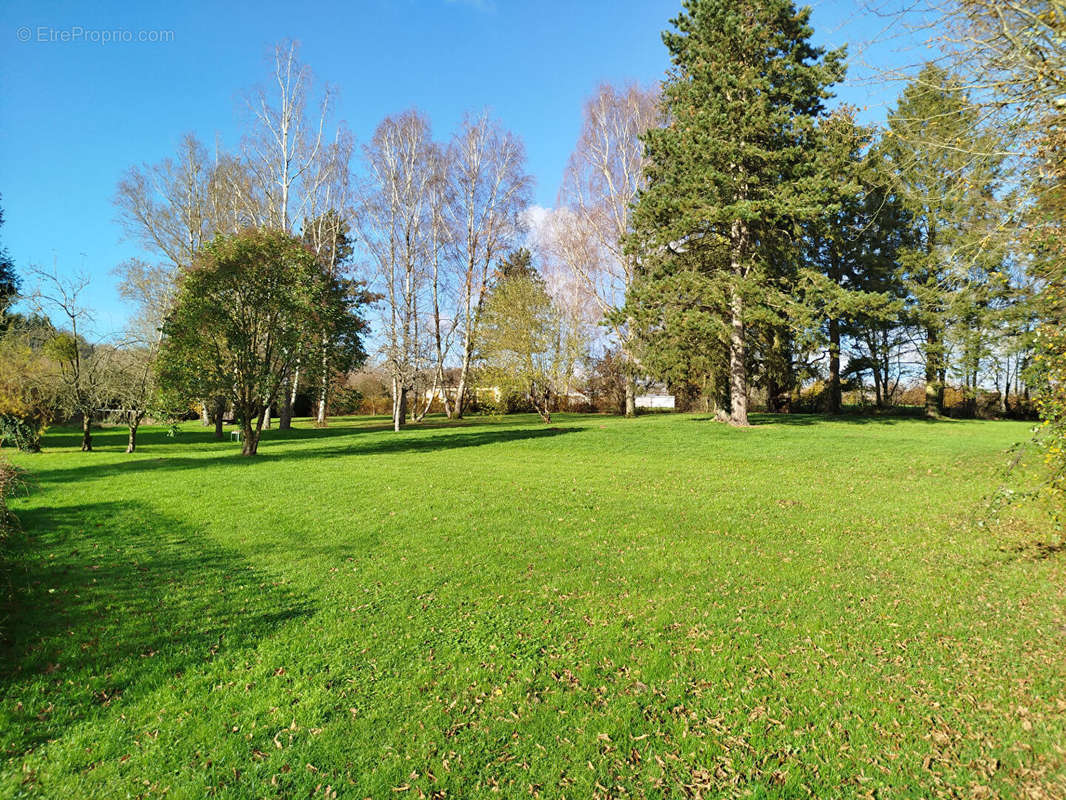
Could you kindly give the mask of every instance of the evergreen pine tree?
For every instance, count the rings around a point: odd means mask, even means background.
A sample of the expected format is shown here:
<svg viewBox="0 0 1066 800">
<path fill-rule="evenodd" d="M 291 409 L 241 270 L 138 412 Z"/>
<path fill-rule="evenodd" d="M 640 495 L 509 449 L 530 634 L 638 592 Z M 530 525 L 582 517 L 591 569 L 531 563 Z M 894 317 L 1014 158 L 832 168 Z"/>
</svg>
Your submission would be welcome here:
<svg viewBox="0 0 1066 800">
<path fill-rule="evenodd" d="M 671 22 L 675 29 L 662 35 L 673 64 L 662 91 L 668 125 L 647 131 L 648 185 L 637 201 L 629 247 L 641 258 L 643 285 L 636 290 L 635 306 L 671 302 L 669 281 L 659 281 L 665 262 L 684 252 L 686 260 L 695 259 L 711 286 L 711 295 L 725 297 L 729 360 L 730 422 L 747 426 L 749 378 L 747 325 L 771 291 L 781 239 L 794 240 L 798 222 L 820 213 L 822 186 L 810 153 L 816 145 L 816 125 L 830 86 L 843 76 L 843 51 L 828 52 L 811 44 L 810 9 L 798 9 L 788 0 L 685 0 L 682 13 Z"/>
</svg>

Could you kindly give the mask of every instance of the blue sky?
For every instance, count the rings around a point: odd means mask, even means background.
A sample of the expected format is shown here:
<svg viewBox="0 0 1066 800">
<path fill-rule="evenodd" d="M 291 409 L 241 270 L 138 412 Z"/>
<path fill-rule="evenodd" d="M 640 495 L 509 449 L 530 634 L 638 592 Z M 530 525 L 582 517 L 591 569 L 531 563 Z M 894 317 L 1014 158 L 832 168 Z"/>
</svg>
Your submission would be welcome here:
<svg viewBox="0 0 1066 800">
<path fill-rule="evenodd" d="M 0 12 L 0 185 L 5 218 L 0 239 L 19 267 L 56 262 L 62 271 L 86 270 L 95 277 L 90 299 L 102 330 L 120 326 L 125 314 L 114 293 L 110 269 L 140 251 L 134 243 L 123 240 L 111 201 L 117 181 L 130 165 L 171 155 L 186 131 L 231 148 L 238 141 L 242 91 L 267 79 L 269 46 L 287 37 L 301 41 L 303 61 L 340 91 L 338 114 L 363 143 L 383 116 L 415 105 L 430 115 L 437 137 L 446 138 L 465 111 L 487 107 L 525 140 L 538 205 L 551 206 L 581 123 L 582 103 L 600 81 L 658 82 L 669 63 L 659 35 L 680 8 L 680 0 L 574 0 L 567 2 L 520 0 L 359 0 L 347 3 L 201 3 L 5 3 Z M 815 40 L 831 47 L 850 42 L 855 66 L 838 99 L 865 108 L 865 119 L 879 121 L 901 86 L 872 78 L 873 70 L 912 64 L 922 56 L 920 42 L 891 20 L 845 0 L 813 1 Z M 166 31 L 166 42 L 103 42 L 104 31 Z"/>
</svg>

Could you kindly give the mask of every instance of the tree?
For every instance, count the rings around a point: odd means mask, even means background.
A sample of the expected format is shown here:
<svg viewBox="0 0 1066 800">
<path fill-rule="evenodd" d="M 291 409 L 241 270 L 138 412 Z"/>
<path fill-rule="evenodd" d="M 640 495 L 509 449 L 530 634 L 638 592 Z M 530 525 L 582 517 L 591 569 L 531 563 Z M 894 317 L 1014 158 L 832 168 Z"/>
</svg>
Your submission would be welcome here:
<svg viewBox="0 0 1066 800">
<path fill-rule="evenodd" d="M 132 259 L 116 267 L 113 273 L 119 280 L 119 295 L 130 303 L 132 309 L 122 341 L 112 358 L 109 381 L 113 403 L 117 404 L 117 414 L 127 426 L 129 434 L 126 453 L 135 453 L 138 428 L 147 415 L 170 416 L 174 413 L 165 408 L 164 395 L 158 384 L 158 358 L 164 323 L 174 301 L 175 287 L 170 278 L 170 270 L 165 266 L 153 265 L 138 259 Z M 221 412 L 215 404 L 216 438 L 222 439 Z"/>
<path fill-rule="evenodd" d="M 1032 213 L 1030 238 L 1034 254 L 1034 271 L 1043 285 L 1035 304 L 1041 320 L 1035 340 L 1036 354 L 1028 378 L 1038 388 L 1037 403 L 1043 422 L 1039 436 L 1044 449 L 1049 475 L 1047 485 L 1056 514 L 1061 517 L 1062 498 L 1066 491 L 1066 322 L 1066 188 L 1066 115 L 1059 114 L 1048 126 L 1048 133 L 1039 153 L 1043 167 L 1036 175 L 1038 203 Z"/>
<path fill-rule="evenodd" d="M 62 412 L 80 417 L 82 428 L 81 451 L 92 451 L 91 429 L 93 414 L 108 400 L 110 363 L 115 348 L 88 338 L 92 320 L 91 310 L 84 303 L 83 296 L 90 283 L 89 275 L 62 276 L 56 268 L 50 271 L 34 268 L 30 272 L 37 280 L 37 286 L 31 296 L 31 301 L 41 314 L 53 313 L 61 318 L 63 324 L 45 344 L 43 349 L 52 366 L 50 377 L 52 388 L 50 392 Z"/>
<path fill-rule="evenodd" d="M 56 387 L 51 377 L 54 373 L 54 366 L 45 354 L 44 347 L 58 333 L 46 317 L 15 315 L 0 336 L 0 444 L 11 443 L 18 449 L 28 452 L 40 452 L 42 435 L 58 406 L 54 392 Z"/>
<path fill-rule="evenodd" d="M 259 216 L 257 195 L 245 163 L 223 152 L 212 161 L 202 143 L 191 134 L 182 137 L 176 157 L 129 169 L 117 188 L 114 203 L 119 213 L 119 221 L 128 237 L 138 242 L 149 252 L 163 258 L 153 266 L 156 291 L 173 298 L 180 272 L 189 266 L 200 249 L 217 234 L 222 232 L 235 233 L 252 225 Z M 212 405 L 218 413 L 219 398 L 200 398 L 202 423 L 208 425 Z M 221 426 L 216 418 L 216 435 L 221 438 Z"/>
<path fill-rule="evenodd" d="M 730 422 L 741 427 L 748 424 L 748 328 L 754 307 L 765 303 L 783 242 L 791 241 L 797 223 L 821 212 L 818 173 L 809 155 L 816 145 L 816 121 L 822 114 L 828 86 L 843 77 L 842 51 L 826 52 L 810 43 L 809 9 L 797 10 L 789 0 L 686 0 L 683 13 L 672 21 L 675 29 L 662 35 L 674 65 L 663 87 L 665 126 L 645 132 L 648 185 L 637 200 L 629 246 L 645 265 L 684 250 L 689 258 L 699 258 L 716 294 L 728 299 Z"/>
<path fill-rule="evenodd" d="M 1063 35 L 1066 30 L 1066 21 L 1060 0 L 929 0 L 930 27 L 938 32 L 938 39 L 956 73 L 964 75 L 967 88 L 988 98 L 987 106 L 1006 110 L 1014 120 L 1027 119 L 1038 127 L 1046 123 L 1048 111 L 1062 110 L 1066 103 L 1062 99 L 1066 89 L 1066 51 Z"/>
<path fill-rule="evenodd" d="M 645 258 L 628 293 L 625 312 L 634 328 L 636 356 L 650 374 L 667 383 L 677 394 L 702 397 L 706 410 L 713 411 L 720 420 L 729 420 L 729 306 L 722 282 L 717 274 L 718 266 L 726 255 L 724 241 L 718 253 L 709 252 L 709 246 L 692 252 L 682 248 L 666 250 L 652 258 Z"/>
<path fill-rule="evenodd" d="M 635 365 L 632 321 L 620 313 L 637 270 L 637 255 L 624 249 L 625 238 L 631 231 L 632 204 L 645 182 L 644 133 L 659 123 L 661 114 L 657 92 L 631 84 L 620 89 L 603 83 L 585 105 L 583 127 L 574 151 L 570 157 L 559 197 L 563 213 L 554 215 L 549 247 L 553 255 L 567 266 L 596 304 L 602 318 L 609 327 L 622 363 L 629 376 L 625 386 L 624 414 L 635 417 Z"/>
<path fill-rule="evenodd" d="M 352 270 L 351 260 L 354 250 L 349 217 L 353 199 L 351 181 L 351 162 L 354 145 L 351 136 L 342 129 L 333 141 L 322 145 L 310 165 L 306 182 L 308 189 L 302 235 L 305 242 L 315 253 L 320 265 L 333 280 L 349 277 Z M 333 364 L 330 353 L 331 344 L 324 330 L 319 351 L 314 365 L 308 365 L 308 374 L 312 375 L 311 383 L 317 384 L 318 396 L 316 425 L 325 426 L 328 406 L 328 391 L 332 381 Z M 298 365 L 282 408 L 280 427 L 284 429 L 290 424 L 292 408 L 299 386 L 301 369 Z"/>
<path fill-rule="evenodd" d="M 381 121 L 364 153 L 368 177 L 360 192 L 356 220 L 363 244 L 373 261 L 384 299 L 382 356 L 391 376 L 393 403 L 393 427 L 398 432 L 406 423 L 409 395 L 425 363 L 428 350 L 423 318 L 427 286 L 426 257 L 431 239 L 430 222 L 431 188 L 437 174 L 438 151 L 432 140 L 428 119 L 412 110 Z"/>
<path fill-rule="evenodd" d="M 544 422 L 550 422 L 552 402 L 568 385 L 574 364 L 580 352 L 578 345 L 568 333 L 540 275 L 530 267 L 528 260 L 520 258 L 509 260 L 497 274 L 485 301 L 480 354 L 485 364 L 481 371 L 484 379 L 496 388 L 503 402 L 512 393 L 525 397 Z"/>
<path fill-rule="evenodd" d="M 995 135 L 978 127 L 978 111 L 948 73 L 930 65 L 903 92 L 897 106 L 889 115 L 887 130 L 879 147 L 886 174 L 892 175 L 893 190 L 911 220 L 911 244 L 901 252 L 901 269 L 908 296 L 906 313 L 919 334 L 919 348 L 924 368 L 927 416 L 943 414 L 945 380 L 949 367 L 948 329 L 953 319 L 952 302 L 969 283 L 967 275 L 972 266 L 995 255 L 999 239 L 989 236 L 998 207 L 997 192 L 1001 183 L 1002 151 L 995 144 Z"/>
<path fill-rule="evenodd" d="M 0 246 L 0 332 L 7 327 L 9 309 L 19 295 L 21 281 L 15 270 L 13 262 L 4 247 Z M 0 228 L 3 224 L 3 210 L 0 206 Z"/>
<path fill-rule="evenodd" d="M 532 179 L 525 172 L 525 149 L 520 139 L 484 114 L 477 116 L 466 116 L 447 153 L 453 219 L 450 241 L 456 253 L 458 301 L 456 315 L 460 330 L 460 371 L 453 416 L 461 418 L 472 359 L 476 346 L 485 295 L 488 289 L 492 265 L 500 254 L 511 245 L 519 226 L 519 213 L 528 203 Z"/>
<path fill-rule="evenodd" d="M 315 179 L 323 176 L 315 167 L 323 148 L 328 146 L 326 127 L 333 104 L 333 90 L 327 85 L 318 99 L 318 113 L 315 117 L 308 116 L 307 105 L 313 91 L 313 76 L 309 67 L 300 61 L 298 42 L 287 40 L 276 45 L 271 53 L 272 85 L 270 89 L 259 87 L 246 100 L 252 118 L 242 142 L 243 160 L 251 176 L 257 202 L 251 205 L 257 212 L 256 225 L 289 233 L 308 210 L 315 188 Z"/>
<path fill-rule="evenodd" d="M 317 389 L 318 397 L 316 423 L 325 427 L 330 390 L 339 374 L 345 375 L 362 366 L 366 358 L 362 338 L 368 326 L 361 315 L 363 308 L 379 300 L 379 296 L 371 294 L 363 283 L 349 279 L 349 262 L 354 251 L 347 222 L 336 212 L 331 210 L 308 221 L 305 225 L 303 240 L 315 254 L 319 265 L 329 282 L 333 298 L 328 307 L 336 313 L 322 316 L 315 358 L 317 372 L 309 383 Z M 298 383 L 294 376 L 287 405 L 289 415 Z M 281 428 L 285 428 L 285 407 L 284 407 Z"/>
<path fill-rule="evenodd" d="M 819 346 L 824 344 L 828 358 L 826 410 L 836 415 L 842 408 L 842 359 L 845 337 L 861 338 L 865 329 L 895 326 L 902 306 L 895 278 L 898 253 L 906 241 L 908 219 L 895 198 L 884 191 L 876 160 L 867 153 L 873 138 L 872 131 L 856 125 L 851 109 L 841 109 L 822 121 L 817 156 L 828 190 L 824 212 L 806 223 L 803 238 L 804 250 L 796 308 L 803 319 L 799 328 Z M 883 403 L 883 371 L 877 359 L 862 362 L 860 367 L 873 371 L 878 406 Z M 871 356 L 880 350 L 875 343 L 871 348 Z M 858 362 L 850 364 L 853 372 L 860 366 Z"/>
<path fill-rule="evenodd" d="M 225 396 L 232 405 L 242 425 L 244 456 L 256 455 L 266 409 L 275 403 L 285 379 L 299 359 L 314 351 L 324 307 L 330 303 L 330 285 L 314 255 L 296 239 L 276 231 L 251 231 L 240 234 L 219 236 L 206 245 L 180 279 L 176 299 L 164 325 L 160 362 L 160 382 L 182 393 L 186 397 Z"/>
<path fill-rule="evenodd" d="M 186 134 L 181 140 L 176 157 L 164 159 L 157 163 L 131 167 L 119 183 L 113 201 L 118 211 L 118 220 L 127 236 L 138 242 L 149 251 L 163 256 L 172 268 L 171 280 L 176 280 L 177 271 L 189 265 L 197 251 L 215 235 L 219 220 L 215 212 L 220 203 L 217 193 L 219 187 L 213 179 L 214 169 L 203 144 L 192 134 Z"/>
<path fill-rule="evenodd" d="M 248 96 L 247 105 L 251 118 L 242 141 L 242 161 L 251 179 L 255 226 L 293 234 L 302 220 L 304 235 L 310 234 L 313 246 L 320 245 L 314 221 L 344 203 L 352 148 L 351 137 L 342 125 L 333 137 L 328 136 L 327 125 L 334 103 L 334 89 L 327 84 L 315 97 L 313 75 L 310 68 L 299 59 L 299 44 L 287 39 L 275 46 L 271 52 L 272 79 L 267 88 L 259 87 Z M 282 430 L 291 428 L 292 407 L 299 385 L 301 362 L 297 361 L 282 393 L 279 426 Z M 307 111 L 310 100 L 318 104 L 315 113 Z M 269 408 L 265 426 L 270 424 Z"/>
</svg>

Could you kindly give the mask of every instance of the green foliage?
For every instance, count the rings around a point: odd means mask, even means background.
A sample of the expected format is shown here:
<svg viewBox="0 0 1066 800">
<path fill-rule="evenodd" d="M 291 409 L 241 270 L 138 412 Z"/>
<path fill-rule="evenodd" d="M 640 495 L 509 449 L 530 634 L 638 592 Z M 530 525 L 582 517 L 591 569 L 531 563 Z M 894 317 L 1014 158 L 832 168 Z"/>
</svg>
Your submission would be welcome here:
<svg viewBox="0 0 1066 800">
<path fill-rule="evenodd" d="M 1061 620 L 1063 553 L 1041 545 L 1033 524 L 992 531 L 973 525 L 973 506 L 996 485 L 1003 449 L 1030 435 L 1027 423 L 757 415 L 746 432 L 711 424 L 704 415 L 649 415 L 635 419 L 559 414 L 547 428 L 533 416 L 447 421 L 438 416 L 396 435 L 386 418 L 337 419 L 325 430 L 299 419 L 291 432 L 264 431 L 261 460 L 235 460 L 236 443 L 217 442 L 193 420 L 174 441 L 160 427 L 145 427 L 138 453 L 126 456 L 124 430 L 102 430 L 93 455 L 78 453 L 76 430 L 52 428 L 42 456 L 12 455 L 38 488 L 12 501 L 26 535 L 19 541 L 11 647 L 2 648 L 0 797 L 82 798 L 167 793 L 167 798 L 309 798 L 331 786 L 341 798 L 490 797 L 568 796 L 665 797 L 728 794 L 734 786 L 768 798 L 877 796 L 923 800 L 948 787 L 988 786 L 988 797 L 1061 796 L 1064 776 L 1057 749 L 1066 738 Z"/>
<path fill-rule="evenodd" d="M 745 424 L 748 383 L 747 324 L 780 327 L 794 262 L 793 243 L 802 221 L 822 213 L 826 183 L 837 179 L 821 172 L 811 155 L 818 147 L 817 125 L 829 87 L 843 76 L 843 50 L 828 52 L 811 45 L 810 9 L 799 10 L 787 0 L 690 0 L 663 38 L 674 63 L 662 90 L 666 125 L 646 132 L 647 186 L 636 203 L 628 249 L 639 257 L 641 268 L 624 312 L 635 320 L 645 353 L 658 353 L 658 376 L 703 370 L 703 380 L 720 386 L 722 357 L 707 352 L 728 342 L 729 377 L 734 423 Z M 689 349 L 692 341 L 704 343 L 695 353 Z"/>
<path fill-rule="evenodd" d="M 39 452 L 41 447 L 41 440 L 47 425 L 48 418 L 44 413 L 30 414 L 25 413 L 21 415 L 9 414 L 0 414 L 0 445 L 11 443 L 19 450 L 27 452 Z"/>
<path fill-rule="evenodd" d="M 1062 523 L 1066 494 L 1066 116 L 1061 115 L 1048 119 L 1047 132 L 1040 155 L 1042 162 L 1034 182 L 1039 202 L 1034 210 L 1031 237 L 1035 252 L 1034 269 L 1044 285 L 1035 302 L 1041 321 L 1035 340 L 1036 351 L 1029 376 L 1030 382 L 1038 388 L 1037 404 L 1043 423 L 1038 439 L 1044 449 L 1046 465 L 1050 473 L 1046 488 L 1050 498 L 1052 511 Z"/>
<path fill-rule="evenodd" d="M 907 291 L 906 319 L 918 330 L 922 344 L 927 397 L 926 410 L 931 416 L 944 411 L 943 394 L 950 350 L 949 333 L 954 322 L 972 326 L 975 320 L 965 314 L 975 308 L 982 277 L 999 270 L 1003 257 L 1000 237 L 991 235 L 1003 219 L 1003 209 L 998 194 L 1003 182 L 1003 143 L 1000 134 L 981 128 L 979 109 L 951 75 L 939 67 L 929 65 L 904 90 L 894 110 L 889 114 L 888 128 L 877 149 L 884 173 L 892 178 L 892 190 L 911 219 L 911 243 L 901 251 L 900 273 Z"/>
<path fill-rule="evenodd" d="M 0 548 L 5 545 L 5 539 L 18 527 L 18 520 L 9 507 L 9 501 L 18 491 L 24 488 L 21 472 L 10 464 L 6 459 L 0 458 Z M 4 577 L 0 575 L 0 582 Z"/>
<path fill-rule="evenodd" d="M 222 396 L 231 401 L 244 429 L 245 455 L 255 454 L 264 408 L 274 404 L 284 381 L 298 363 L 309 363 L 321 351 L 323 340 L 339 342 L 351 362 L 362 357 L 361 337 L 365 324 L 351 312 L 368 298 L 364 289 L 331 278 L 313 254 L 297 239 L 273 231 L 251 231 L 242 234 L 216 237 L 198 256 L 191 268 L 182 273 L 175 305 L 164 326 L 165 336 L 160 355 L 159 370 L 161 385 L 187 399 Z"/>
<path fill-rule="evenodd" d="M 497 274 L 498 278 L 506 278 L 523 277 L 535 280 L 538 275 L 533 264 L 532 252 L 524 246 L 511 252 L 501 259 L 498 265 Z"/>
<path fill-rule="evenodd" d="M 648 259 L 629 292 L 625 311 L 638 334 L 634 348 L 640 364 L 650 373 L 673 387 L 698 387 L 698 393 L 721 407 L 728 407 L 728 300 L 721 283 L 704 267 L 706 255 L 700 256 L 683 251 L 668 258 Z"/>
<path fill-rule="evenodd" d="M 580 344 L 567 327 L 548 293 L 543 279 L 531 266 L 527 251 L 520 250 L 505 262 L 485 300 L 480 337 L 480 356 L 486 365 L 480 370 L 481 382 L 498 390 L 497 401 L 505 411 L 513 394 L 526 398 L 545 422 L 549 422 L 552 401 L 566 387 L 580 353 Z"/>
<path fill-rule="evenodd" d="M 7 328 L 9 320 L 9 308 L 18 296 L 21 288 L 21 281 L 15 270 L 13 262 L 5 248 L 0 245 L 0 332 Z M 3 224 L 3 209 L 0 207 L 0 228 Z"/>
<path fill-rule="evenodd" d="M 18 319 L 0 334 L 0 444 L 11 444 L 22 451 L 37 452 L 40 448 L 41 437 L 51 418 L 57 405 L 54 385 L 51 379 L 53 367 L 45 353 L 45 343 L 51 340 L 55 330 L 46 321 Z"/>
<path fill-rule="evenodd" d="M 672 21 L 676 30 L 662 34 L 674 66 L 662 90 L 670 124 L 649 130 L 644 137 L 649 161 L 647 189 L 641 193 L 634 222 L 644 251 L 684 241 L 696 249 L 729 238 L 729 228 L 739 219 L 757 228 L 764 243 L 772 233 L 793 232 L 796 221 L 820 212 L 816 183 L 821 179 L 810 156 L 817 141 L 816 121 L 822 113 L 828 87 L 843 77 L 843 49 L 827 53 L 811 44 L 810 9 L 798 9 L 788 0 L 687 0 L 684 12 Z M 753 263 L 768 269 L 769 251 L 760 245 L 748 255 Z"/>
<path fill-rule="evenodd" d="M 796 347 L 800 353 L 829 351 L 828 383 L 824 390 L 825 409 L 840 412 L 842 387 L 841 358 L 845 338 L 860 344 L 848 363 L 861 359 L 864 370 L 873 373 L 879 404 L 885 400 L 880 389 L 887 380 L 881 365 L 887 356 L 877 344 L 881 335 L 898 327 L 904 289 L 898 275 L 898 255 L 910 240 L 910 219 L 895 196 L 884 188 L 888 182 L 880 169 L 880 158 L 871 155 L 872 131 L 855 123 L 852 110 L 845 108 L 824 119 L 819 129 L 819 146 L 815 153 L 821 173 L 838 179 L 826 189 L 826 205 L 822 214 L 805 222 L 802 257 L 790 306 L 790 318 L 797 335 Z"/>
</svg>

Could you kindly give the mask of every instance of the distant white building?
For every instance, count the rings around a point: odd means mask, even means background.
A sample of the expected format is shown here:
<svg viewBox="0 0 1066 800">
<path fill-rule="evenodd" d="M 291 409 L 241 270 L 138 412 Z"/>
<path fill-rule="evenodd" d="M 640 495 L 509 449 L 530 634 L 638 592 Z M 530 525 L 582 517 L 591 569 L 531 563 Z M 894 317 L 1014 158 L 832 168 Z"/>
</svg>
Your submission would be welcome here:
<svg viewBox="0 0 1066 800">
<path fill-rule="evenodd" d="M 664 394 L 646 394 L 636 396 L 635 403 L 637 408 L 652 409 L 662 409 L 671 410 L 675 409 L 675 396 Z"/>
</svg>

